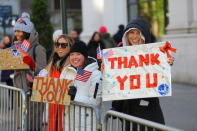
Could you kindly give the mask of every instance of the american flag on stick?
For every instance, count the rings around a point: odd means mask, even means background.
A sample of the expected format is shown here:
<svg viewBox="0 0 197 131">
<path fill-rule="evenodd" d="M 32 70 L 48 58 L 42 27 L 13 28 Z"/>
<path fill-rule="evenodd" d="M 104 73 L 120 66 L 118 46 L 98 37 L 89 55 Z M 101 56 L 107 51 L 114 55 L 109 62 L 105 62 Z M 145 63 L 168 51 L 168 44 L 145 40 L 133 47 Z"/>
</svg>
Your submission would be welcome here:
<svg viewBox="0 0 197 131">
<path fill-rule="evenodd" d="M 114 56 L 113 50 L 111 49 L 108 51 L 103 53 L 103 56 L 107 58 L 112 56 L 113 54 Z"/>
<path fill-rule="evenodd" d="M 100 47 L 100 44 L 97 49 L 97 59 L 100 60 L 102 59 L 102 51 Z"/>
<path fill-rule="evenodd" d="M 90 77 L 92 73 L 92 72 L 86 70 L 80 69 L 79 70 L 78 68 L 77 73 L 75 80 L 78 80 L 84 82 L 88 81 L 88 80 Z"/>
<path fill-rule="evenodd" d="M 30 42 L 26 40 L 25 39 L 22 43 L 22 44 L 17 45 L 17 47 L 19 50 L 21 52 L 25 54 L 27 54 L 27 52 L 30 46 Z"/>
</svg>

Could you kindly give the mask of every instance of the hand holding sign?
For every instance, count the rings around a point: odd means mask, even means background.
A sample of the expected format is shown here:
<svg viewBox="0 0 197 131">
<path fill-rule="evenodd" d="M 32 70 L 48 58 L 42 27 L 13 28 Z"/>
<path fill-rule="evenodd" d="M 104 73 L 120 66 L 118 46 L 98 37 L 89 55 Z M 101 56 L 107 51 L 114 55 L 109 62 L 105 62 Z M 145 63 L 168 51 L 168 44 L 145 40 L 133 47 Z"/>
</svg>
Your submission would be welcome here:
<svg viewBox="0 0 197 131">
<path fill-rule="evenodd" d="M 166 53 L 166 54 L 168 58 L 168 63 L 171 65 L 173 65 L 173 63 L 175 59 L 174 57 L 170 55 L 169 51 L 171 51 L 175 53 L 176 53 L 176 49 L 171 47 L 171 46 L 170 42 L 166 41 L 165 45 L 160 47 L 160 51 L 164 53 Z"/>
<path fill-rule="evenodd" d="M 48 103 L 61 104 L 65 105 L 69 105 L 70 103 L 70 96 L 68 94 L 68 87 L 72 84 L 72 80 L 62 79 L 53 78 L 49 77 L 35 77 L 34 80 L 33 86 L 33 90 L 31 100 L 34 101 Z"/>
</svg>

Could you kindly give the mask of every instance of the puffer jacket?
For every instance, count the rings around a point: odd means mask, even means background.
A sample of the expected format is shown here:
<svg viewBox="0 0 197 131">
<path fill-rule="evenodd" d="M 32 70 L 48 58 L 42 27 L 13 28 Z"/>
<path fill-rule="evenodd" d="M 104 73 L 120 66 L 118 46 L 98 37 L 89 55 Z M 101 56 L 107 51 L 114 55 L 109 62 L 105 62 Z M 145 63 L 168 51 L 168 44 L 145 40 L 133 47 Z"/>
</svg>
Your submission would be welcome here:
<svg viewBox="0 0 197 131">
<path fill-rule="evenodd" d="M 29 69 L 17 70 L 14 71 L 14 86 L 18 88 L 22 88 L 26 90 L 27 90 L 29 85 L 28 86 L 28 82 L 26 78 L 26 74 L 34 74 L 35 77 L 40 71 L 42 69 L 46 66 L 47 62 L 46 61 L 46 51 L 44 47 L 39 44 L 38 39 L 38 34 L 34 29 L 31 33 L 29 39 L 27 40 L 31 43 L 29 48 L 27 52 L 29 56 L 33 59 L 34 59 L 35 64 L 36 66 L 35 65 L 35 70 L 33 71 Z"/>
</svg>

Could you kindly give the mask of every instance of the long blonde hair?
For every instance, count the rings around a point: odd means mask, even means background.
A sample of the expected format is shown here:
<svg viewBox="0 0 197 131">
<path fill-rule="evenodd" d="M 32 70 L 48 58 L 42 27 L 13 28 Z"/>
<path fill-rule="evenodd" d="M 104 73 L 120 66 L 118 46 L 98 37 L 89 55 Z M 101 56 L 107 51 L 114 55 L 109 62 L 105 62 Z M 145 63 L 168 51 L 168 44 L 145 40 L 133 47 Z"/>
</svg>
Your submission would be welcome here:
<svg viewBox="0 0 197 131">
<path fill-rule="evenodd" d="M 53 55 L 50 57 L 50 61 L 48 65 L 47 64 L 46 69 L 49 70 L 47 71 L 51 73 L 53 69 L 53 66 L 57 71 L 61 71 L 63 67 L 69 64 L 68 58 L 69 56 L 69 52 L 67 55 L 62 58 L 61 59 L 55 51 L 54 51 Z M 74 42 L 72 38 L 68 36 L 63 34 L 64 35 L 60 35 L 55 42 L 56 42 L 60 39 L 63 38 L 68 41 L 69 47 L 71 47 L 73 43 Z M 54 46 L 53 50 L 55 48 Z"/>
</svg>

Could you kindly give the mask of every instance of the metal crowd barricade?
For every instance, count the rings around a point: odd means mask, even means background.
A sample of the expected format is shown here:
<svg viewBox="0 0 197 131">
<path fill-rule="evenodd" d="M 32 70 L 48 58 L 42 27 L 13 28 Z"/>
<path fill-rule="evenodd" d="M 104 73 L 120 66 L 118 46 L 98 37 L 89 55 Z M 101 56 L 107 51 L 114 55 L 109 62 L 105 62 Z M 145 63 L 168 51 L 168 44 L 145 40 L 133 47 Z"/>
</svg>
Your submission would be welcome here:
<svg viewBox="0 0 197 131">
<path fill-rule="evenodd" d="M 103 129 L 104 127 L 104 131 L 182 131 L 179 129 L 167 126 L 161 124 L 146 120 L 136 117 L 132 116 L 122 113 L 115 111 L 111 110 L 106 112 L 103 124 L 104 124 Z"/>
<path fill-rule="evenodd" d="M 25 119 L 24 119 L 26 114 L 25 103 L 26 98 L 25 93 L 22 89 L 20 89 L 13 87 L 1 84 L 0 85 L 0 131 L 24 131 L 25 129 Z"/>
<path fill-rule="evenodd" d="M 101 129 L 101 120 L 100 116 L 101 116 L 99 108 L 95 106 L 77 102 L 73 102 L 68 106 L 54 104 L 50 104 L 37 102 L 32 102 L 28 97 L 27 100 L 27 112 L 26 121 L 27 129 L 25 130 L 42 131 L 100 131 Z"/>
<path fill-rule="evenodd" d="M 60 131 L 60 123 L 62 123 L 63 131 L 101 131 L 101 120 L 100 116 L 101 116 L 99 107 L 82 103 L 77 102 L 73 102 L 68 106 L 59 105 L 51 104 L 36 102 L 32 102 L 30 99 L 31 94 L 28 92 L 26 92 L 22 89 L 17 88 L 0 84 L 0 131 L 31 131 L 29 130 L 37 131 Z M 63 109 L 61 115 L 61 109 Z M 62 118 L 62 122 L 60 119 L 58 118 Z M 49 125 L 52 123 L 54 125 Z M 53 127 L 54 129 L 50 128 Z"/>
<path fill-rule="evenodd" d="M 101 121 L 101 115 L 100 108 L 95 106 L 78 102 L 72 102 L 70 106 L 68 106 L 68 111 L 66 111 L 64 112 L 69 114 L 65 114 L 65 131 L 100 131 L 102 130 Z"/>
<path fill-rule="evenodd" d="M 111 111 L 107 111 L 102 122 L 103 126 L 101 124 L 101 108 L 91 105 L 77 102 L 73 102 L 68 106 L 59 105 L 51 104 L 36 102 L 32 102 L 30 99 L 31 94 L 30 94 L 22 89 L 17 88 L 0 84 L 0 131 L 31 131 L 29 130 L 38 131 L 102 131 L 100 130 L 107 131 L 155 131 L 159 130 L 170 131 L 179 131 L 181 130 L 153 122 L 125 114 L 110 110 Z"/>
</svg>

